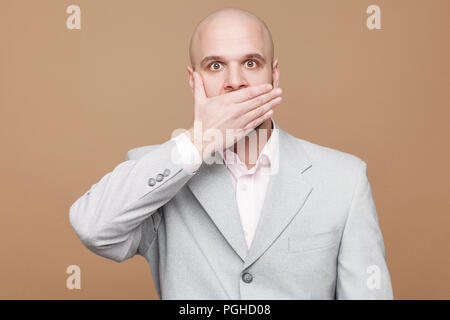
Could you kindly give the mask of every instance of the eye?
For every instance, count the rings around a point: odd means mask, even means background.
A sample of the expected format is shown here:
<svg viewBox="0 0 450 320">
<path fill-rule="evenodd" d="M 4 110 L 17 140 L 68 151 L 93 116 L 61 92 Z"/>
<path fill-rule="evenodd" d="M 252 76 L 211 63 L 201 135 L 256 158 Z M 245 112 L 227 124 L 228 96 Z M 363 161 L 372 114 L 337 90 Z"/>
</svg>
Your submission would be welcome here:
<svg viewBox="0 0 450 320">
<path fill-rule="evenodd" d="M 255 60 L 247 60 L 245 63 L 247 67 L 252 68 L 250 69 L 255 68 L 259 65 L 258 64 Z"/>
<path fill-rule="evenodd" d="M 214 71 L 220 70 L 221 63 L 219 62 L 212 62 L 214 63 L 210 64 L 209 68 Z"/>
</svg>

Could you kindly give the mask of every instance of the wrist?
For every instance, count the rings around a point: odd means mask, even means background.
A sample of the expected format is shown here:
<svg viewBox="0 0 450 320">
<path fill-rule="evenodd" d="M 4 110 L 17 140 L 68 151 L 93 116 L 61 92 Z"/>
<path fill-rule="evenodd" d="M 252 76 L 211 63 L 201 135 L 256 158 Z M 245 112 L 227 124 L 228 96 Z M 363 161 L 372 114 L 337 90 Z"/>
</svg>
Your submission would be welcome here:
<svg viewBox="0 0 450 320">
<path fill-rule="evenodd" d="M 210 142 L 205 140 L 202 132 L 199 132 L 194 129 L 194 127 L 189 128 L 186 133 L 194 146 L 195 146 L 199 153 L 202 160 L 202 162 L 212 154 L 215 152 L 214 147 L 214 141 Z"/>
<path fill-rule="evenodd" d="M 201 157 L 202 161 L 204 161 L 203 150 L 204 150 L 203 146 L 203 142 L 200 136 L 199 138 L 197 133 L 197 136 L 194 132 L 194 127 L 189 128 L 186 133 L 192 143 L 196 148 L 199 153 L 200 157 Z"/>
</svg>

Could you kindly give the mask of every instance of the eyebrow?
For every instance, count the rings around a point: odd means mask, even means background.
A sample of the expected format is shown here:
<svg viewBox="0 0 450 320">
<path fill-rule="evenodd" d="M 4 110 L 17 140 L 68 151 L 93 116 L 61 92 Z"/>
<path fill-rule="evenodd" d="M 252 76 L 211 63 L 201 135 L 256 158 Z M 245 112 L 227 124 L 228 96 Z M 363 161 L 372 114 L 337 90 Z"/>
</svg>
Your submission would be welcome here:
<svg viewBox="0 0 450 320">
<path fill-rule="evenodd" d="M 213 55 L 209 56 L 205 56 L 207 57 L 203 58 L 200 64 L 201 67 L 203 67 L 206 63 L 210 61 L 221 60 L 221 61 L 225 60 L 225 58 L 221 56 Z M 261 60 L 263 64 L 265 63 L 265 59 L 264 58 L 261 54 L 257 53 L 249 53 L 251 54 L 246 54 L 243 58 L 245 59 L 243 60 L 251 59 L 253 58 Z"/>
</svg>

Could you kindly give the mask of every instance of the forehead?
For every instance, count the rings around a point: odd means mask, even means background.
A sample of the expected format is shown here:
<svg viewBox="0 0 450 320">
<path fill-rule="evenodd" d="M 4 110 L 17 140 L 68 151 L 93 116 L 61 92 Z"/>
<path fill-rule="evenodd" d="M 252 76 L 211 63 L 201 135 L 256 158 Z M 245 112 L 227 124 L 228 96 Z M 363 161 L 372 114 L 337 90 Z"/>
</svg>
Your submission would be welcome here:
<svg viewBox="0 0 450 320">
<path fill-rule="evenodd" d="M 195 50 L 201 60 L 204 56 L 214 55 L 218 55 L 230 58 L 236 58 L 243 54 L 252 53 L 259 53 L 265 57 L 267 54 L 267 48 L 263 28 L 259 25 L 255 23 L 230 23 L 223 24 L 209 24 L 204 26 L 199 31 L 197 44 Z"/>
</svg>

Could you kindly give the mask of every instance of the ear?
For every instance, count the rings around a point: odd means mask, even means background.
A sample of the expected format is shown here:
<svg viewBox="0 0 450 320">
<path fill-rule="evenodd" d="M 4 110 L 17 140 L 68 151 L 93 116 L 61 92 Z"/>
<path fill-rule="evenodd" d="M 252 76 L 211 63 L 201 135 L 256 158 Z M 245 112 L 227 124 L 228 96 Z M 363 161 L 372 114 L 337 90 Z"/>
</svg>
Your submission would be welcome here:
<svg viewBox="0 0 450 320">
<path fill-rule="evenodd" d="M 273 63 L 272 70 L 272 84 L 274 88 L 277 87 L 279 87 L 279 79 L 280 73 L 278 63 L 278 59 L 275 59 Z"/>
<path fill-rule="evenodd" d="M 192 68 L 190 67 L 192 66 L 187 66 L 188 76 L 188 82 L 191 89 L 192 94 L 194 95 L 194 81 L 193 72 L 194 72 Z"/>
</svg>

